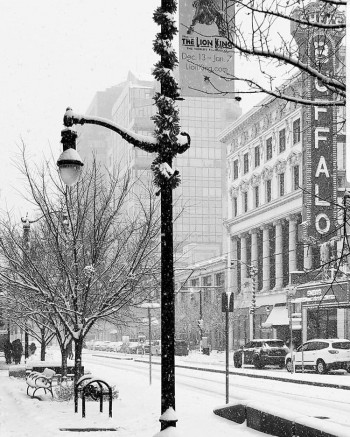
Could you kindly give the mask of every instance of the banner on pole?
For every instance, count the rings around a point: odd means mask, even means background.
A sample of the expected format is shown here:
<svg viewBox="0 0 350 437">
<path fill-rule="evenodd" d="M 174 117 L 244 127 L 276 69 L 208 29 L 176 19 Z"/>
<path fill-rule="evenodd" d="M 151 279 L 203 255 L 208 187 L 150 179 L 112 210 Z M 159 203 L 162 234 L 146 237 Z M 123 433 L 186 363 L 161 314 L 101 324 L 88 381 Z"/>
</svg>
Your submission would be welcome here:
<svg viewBox="0 0 350 437">
<path fill-rule="evenodd" d="M 232 79 L 234 71 L 234 52 L 232 44 L 223 36 L 233 26 L 234 14 L 234 1 L 230 0 L 179 0 L 179 79 L 182 96 L 203 97 L 207 96 L 214 97 L 230 97 L 230 93 L 234 93 L 234 83 Z"/>
</svg>

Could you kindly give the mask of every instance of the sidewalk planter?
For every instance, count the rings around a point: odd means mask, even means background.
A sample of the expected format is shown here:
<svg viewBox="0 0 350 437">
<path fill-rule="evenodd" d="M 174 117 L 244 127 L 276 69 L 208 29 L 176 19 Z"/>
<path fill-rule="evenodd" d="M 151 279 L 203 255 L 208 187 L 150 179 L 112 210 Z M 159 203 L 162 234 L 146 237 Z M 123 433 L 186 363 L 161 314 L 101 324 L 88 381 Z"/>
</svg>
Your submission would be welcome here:
<svg viewBox="0 0 350 437">
<path fill-rule="evenodd" d="M 295 435 L 299 437 L 349 437 L 349 428 L 343 426 L 339 424 L 333 422 L 329 422 L 326 418 L 324 419 L 317 418 L 304 416 L 299 417 L 295 421 Z"/>
<path fill-rule="evenodd" d="M 246 418 L 246 409 L 245 405 L 240 404 L 236 404 L 234 405 L 226 405 L 213 410 L 215 414 L 219 416 L 235 422 L 235 423 L 242 424 L 245 422 Z"/>
<path fill-rule="evenodd" d="M 9 376 L 12 377 L 21 378 L 25 379 L 26 377 L 26 368 L 25 366 L 15 365 L 9 367 Z"/>
<path fill-rule="evenodd" d="M 294 437 L 294 420 L 296 415 L 287 410 L 271 407 L 254 402 L 248 402 L 246 405 L 246 411 L 247 427 L 275 436 L 284 437 Z"/>
</svg>

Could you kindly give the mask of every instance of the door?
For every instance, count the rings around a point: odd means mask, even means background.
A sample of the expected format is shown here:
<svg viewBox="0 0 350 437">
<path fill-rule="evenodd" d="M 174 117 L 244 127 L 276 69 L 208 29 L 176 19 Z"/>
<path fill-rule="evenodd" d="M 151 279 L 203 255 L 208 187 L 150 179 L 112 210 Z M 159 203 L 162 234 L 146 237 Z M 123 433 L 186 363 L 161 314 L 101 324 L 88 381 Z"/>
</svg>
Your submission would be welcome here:
<svg viewBox="0 0 350 437">
<path fill-rule="evenodd" d="M 295 365 L 302 366 L 303 363 L 304 365 L 305 366 L 313 366 L 315 361 L 315 357 L 317 346 L 317 342 L 315 342 L 311 341 L 311 342 L 304 343 L 297 351 L 295 354 Z"/>
</svg>

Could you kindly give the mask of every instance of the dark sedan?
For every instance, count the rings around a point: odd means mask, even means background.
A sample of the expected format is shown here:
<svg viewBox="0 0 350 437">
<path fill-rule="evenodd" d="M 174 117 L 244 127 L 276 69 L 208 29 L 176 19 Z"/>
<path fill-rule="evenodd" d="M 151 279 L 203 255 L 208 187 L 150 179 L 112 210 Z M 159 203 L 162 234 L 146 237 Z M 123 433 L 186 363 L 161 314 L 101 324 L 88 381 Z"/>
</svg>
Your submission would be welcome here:
<svg viewBox="0 0 350 437">
<path fill-rule="evenodd" d="M 277 365 L 283 369 L 285 362 L 285 357 L 289 350 L 284 341 L 279 339 L 255 339 L 250 341 L 240 349 L 234 352 L 233 358 L 235 367 L 240 368 L 244 364 L 253 365 L 257 368 L 262 368 L 267 365 Z"/>
</svg>

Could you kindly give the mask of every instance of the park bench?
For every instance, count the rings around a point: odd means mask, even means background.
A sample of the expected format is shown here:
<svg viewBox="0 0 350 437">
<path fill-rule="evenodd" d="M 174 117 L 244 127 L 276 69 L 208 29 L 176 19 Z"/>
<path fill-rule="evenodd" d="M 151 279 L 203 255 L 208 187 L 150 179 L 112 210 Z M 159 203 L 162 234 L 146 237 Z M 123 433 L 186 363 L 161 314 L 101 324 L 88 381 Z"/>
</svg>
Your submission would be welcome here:
<svg viewBox="0 0 350 437">
<path fill-rule="evenodd" d="M 46 391 L 49 391 L 53 398 L 52 386 L 52 382 L 55 375 L 55 371 L 46 367 L 43 372 L 32 371 L 26 378 L 27 388 L 27 395 L 34 398 L 36 391 L 40 389 L 44 389 L 46 395 Z M 33 393 L 30 396 L 29 391 L 30 387 L 33 389 Z"/>
</svg>

